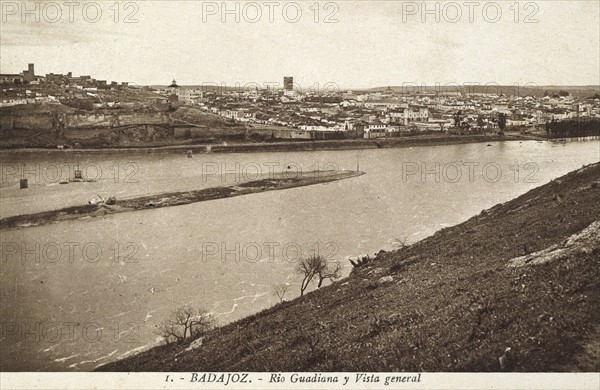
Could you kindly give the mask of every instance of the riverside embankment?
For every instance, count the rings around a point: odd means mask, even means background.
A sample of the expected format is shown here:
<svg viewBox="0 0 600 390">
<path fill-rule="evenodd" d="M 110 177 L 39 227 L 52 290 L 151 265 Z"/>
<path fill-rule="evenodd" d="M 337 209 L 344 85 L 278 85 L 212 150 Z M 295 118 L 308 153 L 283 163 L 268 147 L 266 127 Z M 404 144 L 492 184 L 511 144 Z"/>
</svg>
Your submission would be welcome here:
<svg viewBox="0 0 600 390">
<path fill-rule="evenodd" d="M 161 152 L 186 153 L 189 149 L 194 153 L 250 153 L 273 152 L 293 152 L 327 150 L 351 150 L 410 147 L 419 146 L 458 145 L 462 144 L 507 141 L 545 140 L 545 138 L 532 135 L 510 134 L 504 136 L 490 135 L 467 135 L 430 134 L 388 138 L 366 139 L 330 140 L 306 141 L 301 140 L 293 141 L 280 141 L 247 143 L 243 142 L 229 143 L 208 143 L 189 141 L 180 141 L 176 144 L 165 144 L 157 143 L 125 147 L 83 148 L 68 149 L 46 148 L 6 148 L 1 151 L 4 155 L 19 154 L 30 154 L 67 155 L 72 154 L 98 155 L 115 154 L 139 154 Z"/>
</svg>

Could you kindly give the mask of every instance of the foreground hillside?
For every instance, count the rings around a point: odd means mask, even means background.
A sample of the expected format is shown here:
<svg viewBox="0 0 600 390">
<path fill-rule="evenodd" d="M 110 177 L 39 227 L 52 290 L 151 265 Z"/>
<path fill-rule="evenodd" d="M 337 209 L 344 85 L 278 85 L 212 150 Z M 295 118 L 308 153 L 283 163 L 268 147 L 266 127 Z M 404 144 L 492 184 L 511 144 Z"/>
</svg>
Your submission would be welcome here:
<svg viewBox="0 0 600 390">
<path fill-rule="evenodd" d="M 198 348 L 188 348 L 188 344 L 162 346 L 99 368 L 106 371 L 504 371 L 600 371 L 600 225 L 600 179 L 600 163 L 578 170 L 511 201 L 494 207 L 457 226 L 441 230 L 429 238 L 399 250 L 380 254 L 367 265 L 354 269 L 350 277 L 295 300 L 280 305 L 210 332 Z"/>
</svg>

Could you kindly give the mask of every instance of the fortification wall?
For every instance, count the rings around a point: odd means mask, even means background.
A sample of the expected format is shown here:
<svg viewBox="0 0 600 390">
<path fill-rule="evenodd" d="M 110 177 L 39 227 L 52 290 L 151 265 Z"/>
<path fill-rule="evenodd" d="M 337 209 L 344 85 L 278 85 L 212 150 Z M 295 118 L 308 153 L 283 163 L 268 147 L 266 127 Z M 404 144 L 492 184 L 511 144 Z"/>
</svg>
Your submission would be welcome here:
<svg viewBox="0 0 600 390">
<path fill-rule="evenodd" d="M 100 127 L 112 127 L 145 124 L 165 124 L 169 123 L 169 119 L 167 115 L 163 113 L 158 113 L 151 112 L 147 113 L 115 114 L 110 113 L 92 114 L 67 114 L 65 121 L 65 128 Z"/>
<path fill-rule="evenodd" d="M 108 128 L 121 126 L 138 125 L 144 124 L 165 125 L 169 123 L 169 117 L 163 113 L 158 113 L 151 112 L 147 113 L 138 113 L 124 114 L 114 113 L 54 114 L 32 114 L 4 116 L 0 117 L 0 130 L 7 131 L 16 129 L 42 131 L 59 128 L 70 129 L 99 128 Z"/>
<path fill-rule="evenodd" d="M 52 132 L 54 125 L 54 120 L 52 116 L 44 115 L 29 115 L 25 116 L 13 116 L 12 127 L 6 129 L 9 130 L 17 129 L 28 130 L 45 131 Z M 11 123 L 7 121 L 7 125 L 11 125 Z"/>
</svg>

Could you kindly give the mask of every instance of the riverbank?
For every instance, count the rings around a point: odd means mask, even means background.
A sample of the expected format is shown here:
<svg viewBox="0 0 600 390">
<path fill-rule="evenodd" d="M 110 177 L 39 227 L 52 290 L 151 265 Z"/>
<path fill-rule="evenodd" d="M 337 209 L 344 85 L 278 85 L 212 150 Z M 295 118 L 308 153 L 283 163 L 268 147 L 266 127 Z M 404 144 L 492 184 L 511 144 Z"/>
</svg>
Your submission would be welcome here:
<svg viewBox="0 0 600 390">
<path fill-rule="evenodd" d="M 532 135 L 522 135 L 517 133 L 503 136 L 491 135 L 450 135 L 446 134 L 410 136 L 390 138 L 306 141 L 292 141 L 249 143 L 213 144 L 200 143 L 202 144 L 186 143 L 181 145 L 145 146 L 126 148 L 60 149 L 28 148 L 2 149 L 0 154 L 9 155 L 15 153 L 44 153 L 54 155 L 61 155 L 73 153 L 95 154 L 150 153 L 160 152 L 169 153 L 186 153 L 189 149 L 194 153 L 235 153 L 282 152 L 328 150 L 343 150 L 389 148 L 394 148 L 418 146 L 431 146 L 504 141 L 545 140 L 544 138 Z"/>
<path fill-rule="evenodd" d="M 493 207 L 459 225 L 444 229 L 417 243 L 392 252 L 381 252 L 369 263 L 355 269 L 349 277 L 289 302 L 284 303 L 209 332 L 194 349 L 187 343 L 162 346 L 101 367 L 101 371 L 458 371 L 590 371 L 599 371 L 600 305 L 600 242 L 597 219 L 600 212 L 600 163 L 575 171 L 510 201 Z"/>
<path fill-rule="evenodd" d="M 360 176 L 365 173 L 358 171 L 323 171 L 291 172 L 274 173 L 262 179 L 238 183 L 228 186 L 214 187 L 198 190 L 164 193 L 125 199 L 103 200 L 99 203 L 68 207 L 55 210 L 31 214 L 26 214 L 0 219 L 0 230 L 5 229 L 38 226 L 68 220 L 80 219 L 101 216 L 118 213 L 183 205 L 199 202 L 245 195 L 268 191 L 281 190 L 330 182 Z"/>
</svg>

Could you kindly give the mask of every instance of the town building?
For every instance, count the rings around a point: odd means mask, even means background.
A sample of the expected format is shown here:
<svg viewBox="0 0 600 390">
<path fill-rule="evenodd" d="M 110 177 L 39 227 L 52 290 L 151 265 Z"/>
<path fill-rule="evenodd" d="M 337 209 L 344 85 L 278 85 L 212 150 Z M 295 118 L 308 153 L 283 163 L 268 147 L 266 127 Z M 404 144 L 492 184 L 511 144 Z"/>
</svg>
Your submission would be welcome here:
<svg viewBox="0 0 600 390">
<path fill-rule="evenodd" d="M 294 77 L 284 77 L 283 88 L 286 91 L 291 91 L 294 89 L 293 78 Z"/>
</svg>

